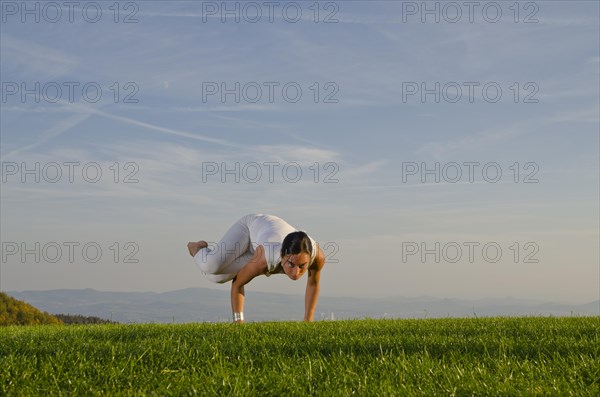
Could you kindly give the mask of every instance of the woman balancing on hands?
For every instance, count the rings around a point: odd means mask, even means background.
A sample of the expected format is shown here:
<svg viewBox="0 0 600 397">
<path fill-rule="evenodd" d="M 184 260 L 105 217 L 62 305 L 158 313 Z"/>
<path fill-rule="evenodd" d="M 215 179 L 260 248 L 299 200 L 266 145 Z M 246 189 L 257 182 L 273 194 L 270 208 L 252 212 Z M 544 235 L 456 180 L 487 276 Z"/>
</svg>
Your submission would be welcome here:
<svg viewBox="0 0 600 397">
<path fill-rule="evenodd" d="M 244 286 L 257 276 L 284 273 L 292 280 L 299 280 L 304 273 L 308 272 L 308 277 L 305 298 L 304 321 L 313 321 L 319 293 L 320 273 L 325 263 L 325 254 L 314 240 L 303 231 L 299 231 L 280 218 L 272 215 L 260 214 L 249 214 L 238 220 L 225 234 L 215 248 L 209 248 L 207 241 L 189 242 L 188 251 L 202 271 L 206 278 L 216 283 L 224 283 L 232 280 L 231 301 L 234 322 L 244 323 Z"/>
</svg>

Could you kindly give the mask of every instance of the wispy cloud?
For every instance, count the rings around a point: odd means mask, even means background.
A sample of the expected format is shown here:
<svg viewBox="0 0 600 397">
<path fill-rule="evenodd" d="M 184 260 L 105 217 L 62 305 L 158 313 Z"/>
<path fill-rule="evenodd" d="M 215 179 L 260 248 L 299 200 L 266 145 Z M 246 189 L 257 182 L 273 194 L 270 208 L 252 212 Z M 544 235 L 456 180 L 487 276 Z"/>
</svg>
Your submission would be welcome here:
<svg viewBox="0 0 600 397">
<path fill-rule="evenodd" d="M 548 127 L 558 123 L 580 123 L 597 124 L 600 122 L 598 109 L 595 107 L 589 107 L 584 109 L 568 110 L 563 111 L 553 114 L 540 116 L 530 119 L 517 121 L 491 127 L 483 131 L 464 135 L 457 139 L 442 139 L 435 141 L 426 142 L 416 149 L 415 153 L 422 156 L 430 156 L 437 160 L 445 159 L 451 156 L 459 156 L 465 153 L 476 153 L 484 149 L 488 149 L 496 145 L 526 134 L 536 134 L 539 129 L 543 127 Z"/>
<path fill-rule="evenodd" d="M 35 142 L 26 145 L 19 148 L 14 149 L 2 156 L 6 159 L 10 159 L 15 156 L 20 155 L 24 152 L 36 148 L 61 135 L 65 133 L 86 120 L 91 116 L 91 112 L 77 112 L 63 119 L 52 127 L 43 132 Z"/>
<path fill-rule="evenodd" d="M 0 41 L 2 48 L 2 64 L 5 71 L 9 69 L 24 76 L 33 77 L 37 80 L 61 77 L 65 76 L 74 71 L 80 64 L 79 58 L 63 51 L 52 48 L 26 40 L 14 37 L 4 31 L 0 37 Z M 6 74 L 2 79 L 6 82 Z"/>
</svg>

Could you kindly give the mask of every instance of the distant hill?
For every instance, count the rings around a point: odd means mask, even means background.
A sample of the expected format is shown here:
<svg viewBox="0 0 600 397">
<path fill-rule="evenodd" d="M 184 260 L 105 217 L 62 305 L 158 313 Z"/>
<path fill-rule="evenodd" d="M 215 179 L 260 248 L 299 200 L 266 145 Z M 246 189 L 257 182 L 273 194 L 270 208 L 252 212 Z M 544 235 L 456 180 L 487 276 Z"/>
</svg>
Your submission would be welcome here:
<svg viewBox="0 0 600 397">
<path fill-rule="evenodd" d="M 62 324 L 61 320 L 50 314 L 41 311 L 27 303 L 16 299 L 0 291 L 0 326 L 15 325 L 57 324 Z"/>
<path fill-rule="evenodd" d="M 44 310 L 53 313 L 74 313 L 84 316 L 94 316 L 124 323 L 173 323 L 230 321 L 230 295 L 227 289 L 190 288 L 160 293 L 150 292 L 105 292 L 92 289 L 9 292 L 12 296 L 25 300 Z M 469 300 L 436 298 L 423 296 L 410 298 L 400 296 L 377 299 L 320 296 L 315 320 L 329 319 L 378 318 L 428 318 L 451 317 L 520 316 L 600 316 L 600 301 L 576 304 L 512 298 Z M 304 312 L 304 296 L 257 292 L 247 288 L 246 293 L 245 314 L 248 321 L 302 320 Z"/>
</svg>

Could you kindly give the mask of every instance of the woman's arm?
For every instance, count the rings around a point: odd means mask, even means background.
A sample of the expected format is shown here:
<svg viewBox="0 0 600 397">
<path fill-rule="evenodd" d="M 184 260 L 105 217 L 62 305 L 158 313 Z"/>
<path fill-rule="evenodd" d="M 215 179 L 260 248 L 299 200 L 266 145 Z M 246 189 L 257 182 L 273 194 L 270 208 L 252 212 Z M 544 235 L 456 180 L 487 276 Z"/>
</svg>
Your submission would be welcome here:
<svg viewBox="0 0 600 397">
<path fill-rule="evenodd" d="M 234 321 L 238 323 L 243 323 L 244 319 L 235 319 L 237 313 L 243 313 L 244 305 L 244 286 L 254 278 L 266 272 L 267 270 L 267 265 L 263 246 L 259 245 L 256 249 L 254 254 L 248 262 L 237 274 L 233 280 L 231 290 L 231 300 L 232 312 L 234 316 Z"/>
<path fill-rule="evenodd" d="M 304 321 L 313 321 L 320 290 L 320 273 L 325 263 L 325 254 L 319 246 L 318 248 L 317 254 L 313 263 L 308 270 L 308 277 L 305 295 L 305 312 Z"/>
</svg>

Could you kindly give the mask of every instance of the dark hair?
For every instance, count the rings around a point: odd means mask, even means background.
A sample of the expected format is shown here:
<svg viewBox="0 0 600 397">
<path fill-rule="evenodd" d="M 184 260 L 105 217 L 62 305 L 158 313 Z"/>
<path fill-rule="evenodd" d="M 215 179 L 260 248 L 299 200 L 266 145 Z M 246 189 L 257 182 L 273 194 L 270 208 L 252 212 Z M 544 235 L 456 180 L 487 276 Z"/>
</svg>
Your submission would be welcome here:
<svg viewBox="0 0 600 397">
<path fill-rule="evenodd" d="M 306 233 L 302 231 L 297 231 L 288 234 L 284 239 L 282 243 L 281 250 L 281 255 L 294 255 L 303 252 L 307 253 L 312 257 L 312 244 L 310 239 Z"/>
</svg>

